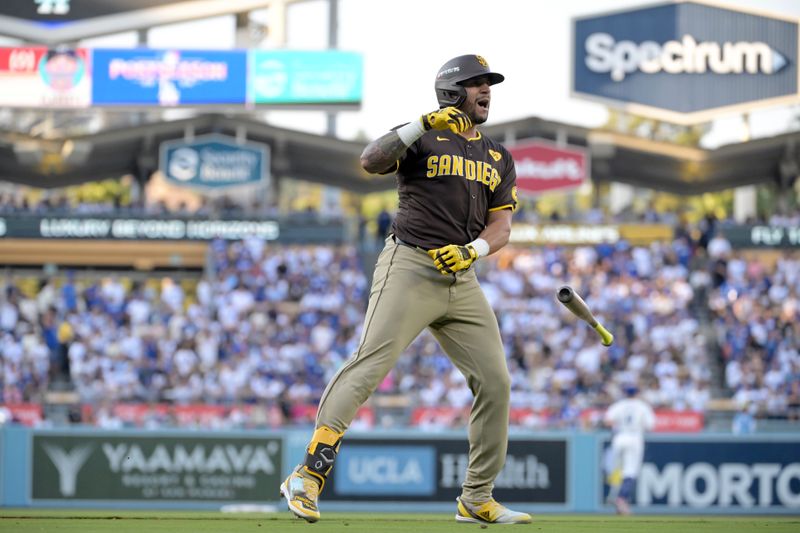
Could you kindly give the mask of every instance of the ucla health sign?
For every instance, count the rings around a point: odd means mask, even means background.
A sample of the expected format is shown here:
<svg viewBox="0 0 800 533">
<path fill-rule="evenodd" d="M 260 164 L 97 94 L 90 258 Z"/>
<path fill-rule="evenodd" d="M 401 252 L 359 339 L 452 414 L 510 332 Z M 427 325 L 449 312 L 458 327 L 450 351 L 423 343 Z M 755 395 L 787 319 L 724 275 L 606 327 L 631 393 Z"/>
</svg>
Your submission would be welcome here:
<svg viewBox="0 0 800 533">
<path fill-rule="evenodd" d="M 453 502 L 461 493 L 469 459 L 468 444 L 465 439 L 433 439 L 416 437 L 401 440 L 353 438 L 342 448 L 332 475 L 327 481 L 326 498 L 333 501 L 404 501 Z M 493 495 L 502 501 L 511 502 L 562 504 L 567 503 L 567 443 L 562 439 L 543 440 L 513 439 L 509 443 L 505 466 L 495 480 Z"/>
<path fill-rule="evenodd" d="M 359 104 L 362 98 L 363 72 L 363 57 L 357 53 L 334 51 L 271 51 L 255 50 L 250 53 L 250 81 L 248 89 L 248 101 L 257 104 Z"/>
<path fill-rule="evenodd" d="M 178 140 L 163 142 L 160 148 L 159 168 L 168 181 L 178 185 L 217 189 L 221 189 L 242 185 L 252 185 L 261 183 L 267 178 L 270 163 L 269 154 L 269 146 L 262 143 L 248 142 L 239 142 L 228 136 L 211 134 L 197 137 L 193 141 Z"/>
<path fill-rule="evenodd" d="M 800 98 L 798 94 L 798 20 L 754 14 L 697 2 L 680 2 L 573 19 L 573 91 L 575 95 L 620 106 L 632 112 L 682 123 L 689 123 L 707 120 L 724 111 L 744 110 L 759 105 L 795 102 Z"/>
<path fill-rule="evenodd" d="M 93 105 L 151 105 L 170 106 L 211 104 L 216 105 L 244 105 L 246 96 L 247 52 L 243 50 L 223 51 L 132 49 L 95 49 L 93 55 L 94 64 L 93 77 Z"/>
</svg>

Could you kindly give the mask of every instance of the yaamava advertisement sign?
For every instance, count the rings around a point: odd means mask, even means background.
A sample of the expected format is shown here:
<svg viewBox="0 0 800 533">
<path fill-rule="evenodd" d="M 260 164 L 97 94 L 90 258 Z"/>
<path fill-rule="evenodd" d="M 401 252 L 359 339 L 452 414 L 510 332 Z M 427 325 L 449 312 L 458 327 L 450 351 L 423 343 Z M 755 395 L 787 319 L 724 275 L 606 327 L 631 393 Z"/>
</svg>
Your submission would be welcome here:
<svg viewBox="0 0 800 533">
<path fill-rule="evenodd" d="M 33 475 L 32 500 L 177 500 L 258 502 L 275 493 L 280 482 L 282 449 L 281 439 L 275 438 L 241 437 L 198 437 L 63 435 L 36 434 L 33 438 Z"/>
</svg>

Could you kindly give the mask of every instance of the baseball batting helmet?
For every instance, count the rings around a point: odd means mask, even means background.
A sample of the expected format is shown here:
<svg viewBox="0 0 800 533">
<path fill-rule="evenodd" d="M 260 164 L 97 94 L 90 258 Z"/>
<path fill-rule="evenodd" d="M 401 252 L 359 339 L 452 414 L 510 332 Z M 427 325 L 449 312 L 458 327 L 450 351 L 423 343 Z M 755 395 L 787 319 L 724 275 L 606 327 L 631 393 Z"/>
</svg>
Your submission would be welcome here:
<svg viewBox="0 0 800 533">
<path fill-rule="evenodd" d="M 483 57 L 478 55 L 463 55 L 454 58 L 445 63 L 438 71 L 435 82 L 435 90 L 440 108 L 451 106 L 459 107 L 466 99 L 466 90 L 462 84 L 468 80 L 482 76 L 487 76 L 490 86 L 504 81 L 504 75 L 490 71 L 489 65 Z"/>
</svg>

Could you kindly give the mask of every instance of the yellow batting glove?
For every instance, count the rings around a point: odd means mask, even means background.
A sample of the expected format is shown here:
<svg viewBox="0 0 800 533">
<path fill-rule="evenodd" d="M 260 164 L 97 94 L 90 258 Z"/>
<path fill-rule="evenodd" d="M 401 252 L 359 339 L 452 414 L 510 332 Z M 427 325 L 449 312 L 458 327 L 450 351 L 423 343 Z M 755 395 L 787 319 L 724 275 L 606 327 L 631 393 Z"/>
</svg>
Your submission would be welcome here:
<svg viewBox="0 0 800 533">
<path fill-rule="evenodd" d="M 438 130 L 445 130 L 449 129 L 454 133 L 458 134 L 468 130 L 472 127 L 473 123 L 467 114 L 455 107 L 447 107 L 422 115 L 421 119 L 423 126 L 426 131 L 433 129 Z"/>
<path fill-rule="evenodd" d="M 434 260 L 434 264 L 439 271 L 444 275 L 448 275 L 469 268 L 474 261 L 479 257 L 477 252 L 474 247 L 470 244 L 463 246 L 451 244 L 440 248 L 427 251 L 428 255 Z"/>
</svg>

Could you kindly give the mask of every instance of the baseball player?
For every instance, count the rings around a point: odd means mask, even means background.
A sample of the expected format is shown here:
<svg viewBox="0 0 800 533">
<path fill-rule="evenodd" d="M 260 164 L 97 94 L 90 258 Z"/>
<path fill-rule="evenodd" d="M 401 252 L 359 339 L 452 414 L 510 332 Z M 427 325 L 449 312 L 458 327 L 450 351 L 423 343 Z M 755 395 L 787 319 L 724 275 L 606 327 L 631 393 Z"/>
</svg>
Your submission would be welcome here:
<svg viewBox="0 0 800 533">
<path fill-rule="evenodd" d="M 655 416 L 651 407 L 644 401 L 636 397 L 638 391 L 636 387 L 630 386 L 625 389 L 627 397 L 613 403 L 605 413 L 604 422 L 612 428 L 614 434 L 611 445 L 608 469 L 612 472 L 621 467 L 622 473 L 622 482 L 615 500 L 616 509 L 619 514 L 631 514 L 629 503 L 632 494 L 635 481 L 638 476 L 642 466 L 644 450 L 644 434 L 655 426 Z"/>
<path fill-rule="evenodd" d="M 331 471 L 344 434 L 356 412 L 392 368 L 402 351 L 427 327 L 459 370 L 464 374 L 474 396 L 469 427 L 469 462 L 461 495 L 457 501 L 457 521 L 480 523 L 530 523 L 529 514 L 511 511 L 492 499 L 493 482 L 505 463 L 508 428 L 510 381 L 497 321 L 477 280 L 472 264 L 508 244 L 512 213 L 516 206 L 515 166 L 507 149 L 482 135 L 475 126 L 488 120 L 492 85 L 504 81 L 503 75 L 491 71 L 484 57 L 464 54 L 445 63 L 436 75 L 435 90 L 440 108 L 393 130 L 367 145 L 361 157 L 361 164 L 368 173 L 397 173 L 399 209 L 376 265 L 359 348 L 330 381 L 320 401 L 315 428 L 305 459 L 280 486 L 292 513 L 312 523 L 320 518 L 316 499 Z"/>
</svg>

